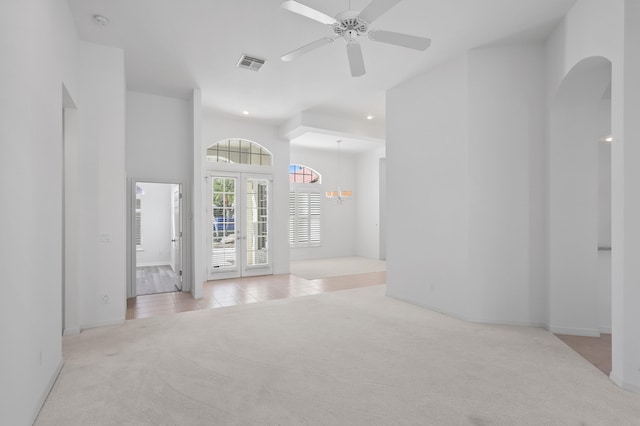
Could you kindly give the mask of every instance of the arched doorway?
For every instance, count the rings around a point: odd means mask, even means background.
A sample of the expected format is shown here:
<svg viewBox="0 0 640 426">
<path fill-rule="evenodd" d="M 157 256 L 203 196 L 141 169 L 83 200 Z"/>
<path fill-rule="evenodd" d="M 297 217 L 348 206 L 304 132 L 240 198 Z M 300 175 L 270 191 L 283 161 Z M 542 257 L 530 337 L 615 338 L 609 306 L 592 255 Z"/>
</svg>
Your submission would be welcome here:
<svg viewBox="0 0 640 426">
<path fill-rule="evenodd" d="M 576 64 L 564 79 L 551 105 L 549 159 L 549 274 L 550 290 L 549 323 L 552 333 L 596 337 L 611 331 L 611 139 L 611 61 L 602 57 L 590 57 Z"/>
</svg>

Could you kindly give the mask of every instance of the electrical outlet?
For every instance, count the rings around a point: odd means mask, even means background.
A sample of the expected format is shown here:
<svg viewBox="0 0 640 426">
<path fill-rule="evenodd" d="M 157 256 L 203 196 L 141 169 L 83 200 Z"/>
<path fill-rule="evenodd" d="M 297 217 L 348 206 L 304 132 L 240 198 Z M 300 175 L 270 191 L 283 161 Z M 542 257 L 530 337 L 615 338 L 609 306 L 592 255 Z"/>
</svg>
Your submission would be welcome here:
<svg viewBox="0 0 640 426">
<path fill-rule="evenodd" d="M 105 243 L 110 243 L 111 241 L 111 234 L 109 233 L 104 233 L 100 234 L 100 242 Z"/>
<path fill-rule="evenodd" d="M 102 297 L 102 303 L 104 304 L 108 304 L 109 302 L 109 296 L 106 294 L 105 293 Z"/>
</svg>

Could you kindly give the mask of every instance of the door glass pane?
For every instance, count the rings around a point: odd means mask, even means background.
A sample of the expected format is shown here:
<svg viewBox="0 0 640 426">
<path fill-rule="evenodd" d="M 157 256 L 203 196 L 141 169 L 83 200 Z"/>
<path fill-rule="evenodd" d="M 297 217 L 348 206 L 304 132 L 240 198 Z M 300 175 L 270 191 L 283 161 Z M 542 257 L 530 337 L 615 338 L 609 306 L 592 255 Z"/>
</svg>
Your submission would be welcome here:
<svg viewBox="0 0 640 426">
<path fill-rule="evenodd" d="M 268 181 L 265 179 L 248 178 L 246 182 L 246 227 L 247 231 L 246 258 L 246 262 L 247 266 L 263 265 L 268 265 L 268 206 Z"/>
<path fill-rule="evenodd" d="M 212 249 L 211 263 L 213 270 L 236 269 L 236 251 L 235 220 L 236 178 L 228 177 L 214 177 L 212 180 L 213 187 L 212 214 Z"/>
</svg>

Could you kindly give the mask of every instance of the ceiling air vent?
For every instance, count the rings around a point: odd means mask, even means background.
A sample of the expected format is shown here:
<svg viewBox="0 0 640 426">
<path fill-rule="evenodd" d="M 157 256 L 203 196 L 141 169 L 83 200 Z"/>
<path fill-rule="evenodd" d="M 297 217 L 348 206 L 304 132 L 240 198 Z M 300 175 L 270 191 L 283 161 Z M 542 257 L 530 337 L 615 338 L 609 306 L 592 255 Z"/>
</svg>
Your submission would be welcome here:
<svg viewBox="0 0 640 426">
<path fill-rule="evenodd" d="M 265 64 L 265 60 L 243 54 L 240 58 L 237 64 L 238 67 L 243 68 L 249 69 L 255 71 L 259 71 L 261 67 Z"/>
</svg>

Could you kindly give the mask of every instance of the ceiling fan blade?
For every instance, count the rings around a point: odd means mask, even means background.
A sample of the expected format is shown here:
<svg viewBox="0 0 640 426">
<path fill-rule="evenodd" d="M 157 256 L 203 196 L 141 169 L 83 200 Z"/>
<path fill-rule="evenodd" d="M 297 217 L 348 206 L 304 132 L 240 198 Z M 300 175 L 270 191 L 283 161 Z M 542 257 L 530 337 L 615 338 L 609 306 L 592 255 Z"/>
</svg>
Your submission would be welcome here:
<svg viewBox="0 0 640 426">
<path fill-rule="evenodd" d="M 430 46 L 431 40 L 427 38 L 405 34 L 388 31 L 378 30 L 371 30 L 369 33 L 369 37 L 374 41 L 386 43 L 409 48 L 424 51 Z"/>
<path fill-rule="evenodd" d="M 291 61 L 304 54 L 310 51 L 320 47 L 324 45 L 332 43 L 336 39 L 331 37 L 325 37 L 305 45 L 286 54 L 281 56 L 281 60 L 286 61 Z"/>
<path fill-rule="evenodd" d="M 315 20 L 324 24 L 329 24 L 329 25 L 337 23 L 336 19 L 333 18 L 317 10 L 298 2 L 294 0 L 286 0 L 281 3 L 282 8 L 292 12 L 306 17 Z"/>
<path fill-rule="evenodd" d="M 359 18 L 369 23 L 371 23 L 381 16 L 394 6 L 402 0 L 372 0 L 370 4 L 360 13 Z"/>
<path fill-rule="evenodd" d="M 351 73 L 352 77 L 357 77 L 361 76 L 365 74 L 365 68 L 364 61 L 361 49 L 360 44 L 356 42 L 351 42 L 347 44 L 347 53 L 349 61 Z"/>
</svg>

